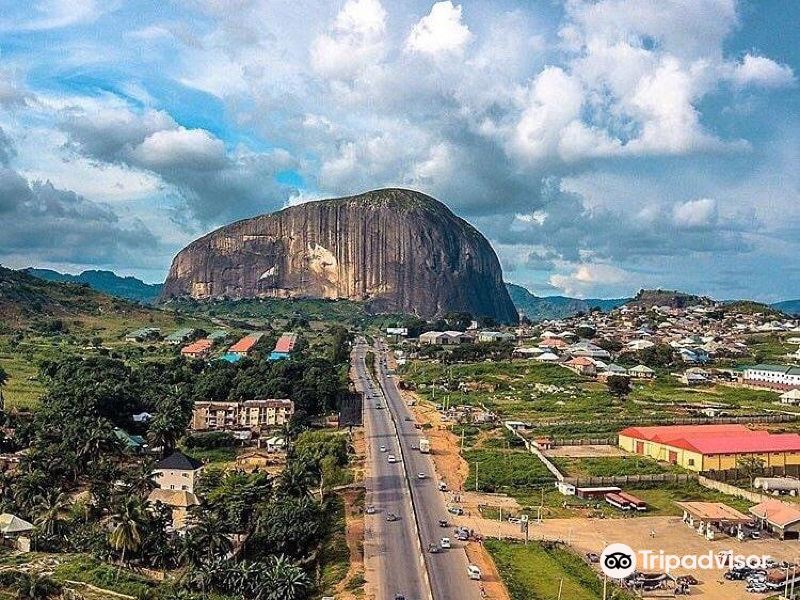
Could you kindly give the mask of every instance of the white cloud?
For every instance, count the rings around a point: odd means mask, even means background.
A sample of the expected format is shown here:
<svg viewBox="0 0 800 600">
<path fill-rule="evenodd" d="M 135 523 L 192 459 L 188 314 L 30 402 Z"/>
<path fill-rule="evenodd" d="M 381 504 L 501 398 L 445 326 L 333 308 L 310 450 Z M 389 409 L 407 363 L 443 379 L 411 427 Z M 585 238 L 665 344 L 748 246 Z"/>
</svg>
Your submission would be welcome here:
<svg viewBox="0 0 800 600">
<path fill-rule="evenodd" d="M 677 226 L 685 228 L 695 228 L 708 226 L 714 224 L 718 218 L 718 210 L 717 203 L 714 199 L 706 198 L 702 198 L 675 205 L 673 209 L 673 220 Z"/>
<path fill-rule="evenodd" d="M 740 86 L 755 85 L 770 88 L 777 88 L 791 85 L 796 81 L 792 68 L 787 65 L 783 65 L 765 57 L 746 54 L 742 62 L 736 65 L 732 74 L 733 82 Z"/>
<path fill-rule="evenodd" d="M 219 167 L 226 161 L 224 143 L 203 129 L 187 129 L 182 128 L 162 130 L 149 135 L 140 145 L 133 149 L 131 155 L 139 164 L 151 168 L 178 168 L 205 169 Z"/>
<path fill-rule="evenodd" d="M 566 294 L 572 296 L 584 297 L 593 291 L 600 289 L 608 290 L 617 288 L 629 281 L 630 275 L 624 270 L 612 265 L 603 263 L 580 264 L 571 272 L 567 274 L 561 274 L 557 273 L 550 276 L 549 283 L 553 286 L 561 290 Z"/>
<path fill-rule="evenodd" d="M 311 64 L 315 71 L 324 77 L 336 80 L 352 80 L 363 74 L 368 68 L 377 66 L 382 61 L 386 50 L 384 40 L 386 13 L 379 0 L 348 0 L 335 19 L 330 33 L 320 35 L 314 40 L 311 50 Z"/>
<path fill-rule="evenodd" d="M 33 5 L 39 15 L 31 19 L 14 23 L 13 28 L 31 31 L 58 29 L 82 23 L 90 23 L 94 21 L 104 12 L 115 4 L 109 0 L 102 3 L 95 0 L 41 0 Z M 11 28 L 11 23 L 4 23 L 4 28 Z"/>
<path fill-rule="evenodd" d="M 462 21 L 462 5 L 454 5 L 451 0 L 434 3 L 429 14 L 424 17 L 414 25 L 406 41 L 406 46 L 408 50 L 436 57 L 450 53 L 461 53 L 472 37 L 470 30 Z"/>
</svg>

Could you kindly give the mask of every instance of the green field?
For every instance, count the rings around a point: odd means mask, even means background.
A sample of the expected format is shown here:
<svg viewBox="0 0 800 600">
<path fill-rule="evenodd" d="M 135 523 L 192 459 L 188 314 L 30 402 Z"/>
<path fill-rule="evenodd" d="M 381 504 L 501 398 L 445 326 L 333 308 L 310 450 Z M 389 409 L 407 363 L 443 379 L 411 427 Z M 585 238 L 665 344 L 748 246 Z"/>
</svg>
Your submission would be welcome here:
<svg viewBox="0 0 800 600">
<path fill-rule="evenodd" d="M 524 544 L 495 540 L 486 540 L 485 545 L 491 554 L 508 589 L 512 600 L 554 600 L 560 597 L 566 600 L 601 600 L 603 591 L 603 582 L 587 563 L 570 551 L 560 546 L 548 547 L 539 543 Z M 607 599 L 632 600 L 632 596 L 614 586 L 609 586 Z"/>
<path fill-rule="evenodd" d="M 469 464 L 470 474 L 465 485 L 466 489 L 475 490 L 477 481 L 477 490 L 485 492 L 504 492 L 512 495 L 526 492 L 533 488 L 548 484 L 552 485 L 556 478 L 547 469 L 537 457 L 526 451 L 486 450 L 468 450 L 463 453 L 464 458 Z"/>
<path fill-rule="evenodd" d="M 551 459 L 563 474 L 570 477 L 593 477 L 659 474 L 673 472 L 679 473 L 684 471 L 678 467 L 665 463 L 661 463 L 647 457 L 633 456 L 619 456 L 617 457 L 602 457 L 568 458 L 559 457 Z"/>
</svg>

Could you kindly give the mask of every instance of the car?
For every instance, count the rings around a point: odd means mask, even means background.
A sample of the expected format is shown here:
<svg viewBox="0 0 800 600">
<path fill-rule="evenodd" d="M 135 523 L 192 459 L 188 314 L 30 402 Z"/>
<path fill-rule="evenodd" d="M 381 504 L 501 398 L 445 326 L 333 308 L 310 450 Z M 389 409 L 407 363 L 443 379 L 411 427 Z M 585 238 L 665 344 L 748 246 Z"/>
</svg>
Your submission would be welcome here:
<svg viewBox="0 0 800 600">
<path fill-rule="evenodd" d="M 384 407 L 380 404 L 376 404 L 375 407 L 377 409 L 381 409 Z"/>
<path fill-rule="evenodd" d="M 423 480 L 427 478 L 427 476 L 425 473 L 421 472 L 419 472 L 417 476 L 419 478 L 417 479 Z"/>
<path fill-rule="evenodd" d="M 366 508 L 366 514 L 370 514 L 369 515 L 377 513 L 376 512 L 376 508 L 373 506 L 371 505 Z"/>
<path fill-rule="evenodd" d="M 445 528 L 449 527 L 449 522 L 445 519 L 441 519 L 438 521 L 439 527 Z"/>
<path fill-rule="evenodd" d="M 387 447 L 385 446 L 380 446 L 380 452 L 383 453 L 387 452 Z"/>
<path fill-rule="evenodd" d="M 695 577 L 691 575 L 681 575 L 676 580 L 677 583 L 681 584 L 681 583 L 689 585 L 698 585 L 699 581 Z"/>
<path fill-rule="evenodd" d="M 753 531 L 750 533 L 750 537 L 753 539 L 760 539 L 761 537 L 761 533 L 758 531 Z"/>
<path fill-rule="evenodd" d="M 444 481 L 440 481 L 438 485 L 438 487 L 439 491 L 446 492 L 448 491 L 448 487 L 446 483 Z"/>
<path fill-rule="evenodd" d="M 429 553 L 438 553 L 440 552 L 440 548 L 435 544 L 431 543 L 430 545 L 429 543 L 428 549 Z"/>
<path fill-rule="evenodd" d="M 463 509 L 461 507 L 455 506 L 449 506 L 447 510 L 448 510 L 449 513 L 456 515 L 463 515 L 464 513 Z"/>
<path fill-rule="evenodd" d="M 408 422 L 412 421 L 411 417 L 407 416 L 403 419 Z"/>
<path fill-rule="evenodd" d="M 590 563 L 599 563 L 600 559 L 599 555 L 593 552 L 589 552 L 585 554 L 587 559 Z"/>
<path fill-rule="evenodd" d="M 389 463 L 396 463 L 397 461 L 397 459 L 395 455 L 393 454 L 389 454 L 387 459 Z"/>
<path fill-rule="evenodd" d="M 482 576 L 480 568 L 474 564 L 470 564 L 467 568 L 468 575 L 471 580 L 481 580 L 481 576 Z"/>
<path fill-rule="evenodd" d="M 441 548 L 446 549 L 452 548 L 451 547 L 451 542 L 449 538 L 448 537 L 445 537 L 441 538 L 440 543 Z"/>
<path fill-rule="evenodd" d="M 394 522 L 399 520 L 399 517 L 393 513 L 388 513 L 386 519 L 387 522 Z"/>
<path fill-rule="evenodd" d="M 395 600 L 405 600 L 405 596 L 401 594 L 395 594 L 394 599 Z"/>
</svg>

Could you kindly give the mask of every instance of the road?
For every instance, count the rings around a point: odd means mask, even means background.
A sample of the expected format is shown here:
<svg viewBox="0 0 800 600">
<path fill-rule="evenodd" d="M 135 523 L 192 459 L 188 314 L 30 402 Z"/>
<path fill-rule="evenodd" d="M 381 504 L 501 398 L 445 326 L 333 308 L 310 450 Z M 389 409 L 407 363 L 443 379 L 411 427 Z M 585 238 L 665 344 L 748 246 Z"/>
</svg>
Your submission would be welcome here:
<svg viewBox="0 0 800 600">
<path fill-rule="evenodd" d="M 454 539 L 453 528 L 443 528 L 438 524 L 441 519 L 449 519 L 444 493 L 440 492 L 432 458 L 429 454 L 424 454 L 417 450 L 421 431 L 416 429 L 411 412 L 402 399 L 393 376 L 389 372 L 385 359 L 387 348 L 381 340 L 375 343 L 375 353 L 382 357 L 376 366 L 379 384 L 389 410 L 374 410 L 374 404 L 368 412 L 391 413 L 398 432 L 404 458 L 403 464 L 409 481 L 422 549 L 426 550 L 424 554 L 430 586 L 434 600 L 480 600 L 480 587 L 478 582 L 470 580 L 467 574 L 468 562 L 463 544 Z M 435 554 L 427 552 L 429 545 L 437 545 L 443 536 L 449 537 L 454 546 L 450 549 Z M 426 479 L 418 479 L 418 473 L 425 473 Z"/>
<path fill-rule="evenodd" d="M 356 388 L 364 393 L 364 421 L 369 475 L 366 480 L 366 505 L 376 507 L 376 513 L 365 517 L 365 559 L 368 568 L 374 567 L 377 600 L 394 600 L 397 595 L 402 595 L 407 600 L 430 600 L 430 593 L 422 560 L 409 487 L 403 472 L 403 463 L 388 464 L 388 454 L 394 454 L 400 460 L 400 451 L 394 426 L 389 410 L 375 408 L 376 404 L 385 407 L 386 403 L 380 390 L 374 382 L 365 364 L 365 357 L 368 347 L 357 343 L 352 353 Z M 399 520 L 387 523 L 386 517 L 390 513 L 397 515 Z M 387 452 L 380 452 L 380 446 L 386 446 Z"/>
</svg>

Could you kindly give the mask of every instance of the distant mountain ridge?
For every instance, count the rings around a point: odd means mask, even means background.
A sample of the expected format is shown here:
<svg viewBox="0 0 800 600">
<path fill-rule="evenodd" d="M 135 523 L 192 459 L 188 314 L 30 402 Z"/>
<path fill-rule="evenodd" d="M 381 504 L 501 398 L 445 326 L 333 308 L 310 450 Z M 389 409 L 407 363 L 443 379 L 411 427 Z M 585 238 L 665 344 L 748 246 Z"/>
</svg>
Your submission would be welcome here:
<svg viewBox="0 0 800 600">
<path fill-rule="evenodd" d="M 795 315 L 800 315 L 800 298 L 795 300 L 789 300 L 777 302 L 770 305 L 771 307 L 781 311 L 788 314 Z"/>
<path fill-rule="evenodd" d="M 134 277 L 126 277 L 120 276 L 111 271 L 101 270 L 88 270 L 76 275 L 67 274 L 48 269 L 26 268 L 24 272 L 40 279 L 57 282 L 78 283 L 87 284 L 93 289 L 114 296 L 144 303 L 153 303 L 161 293 L 162 284 L 148 284 Z"/>
<path fill-rule="evenodd" d="M 630 298 L 606 299 L 581 299 L 562 296 L 552 296 L 542 297 L 536 296 L 522 286 L 506 283 L 511 298 L 519 312 L 532 321 L 536 321 L 567 318 L 582 312 L 588 312 L 593 308 L 598 308 L 605 313 L 628 302 Z"/>
</svg>

